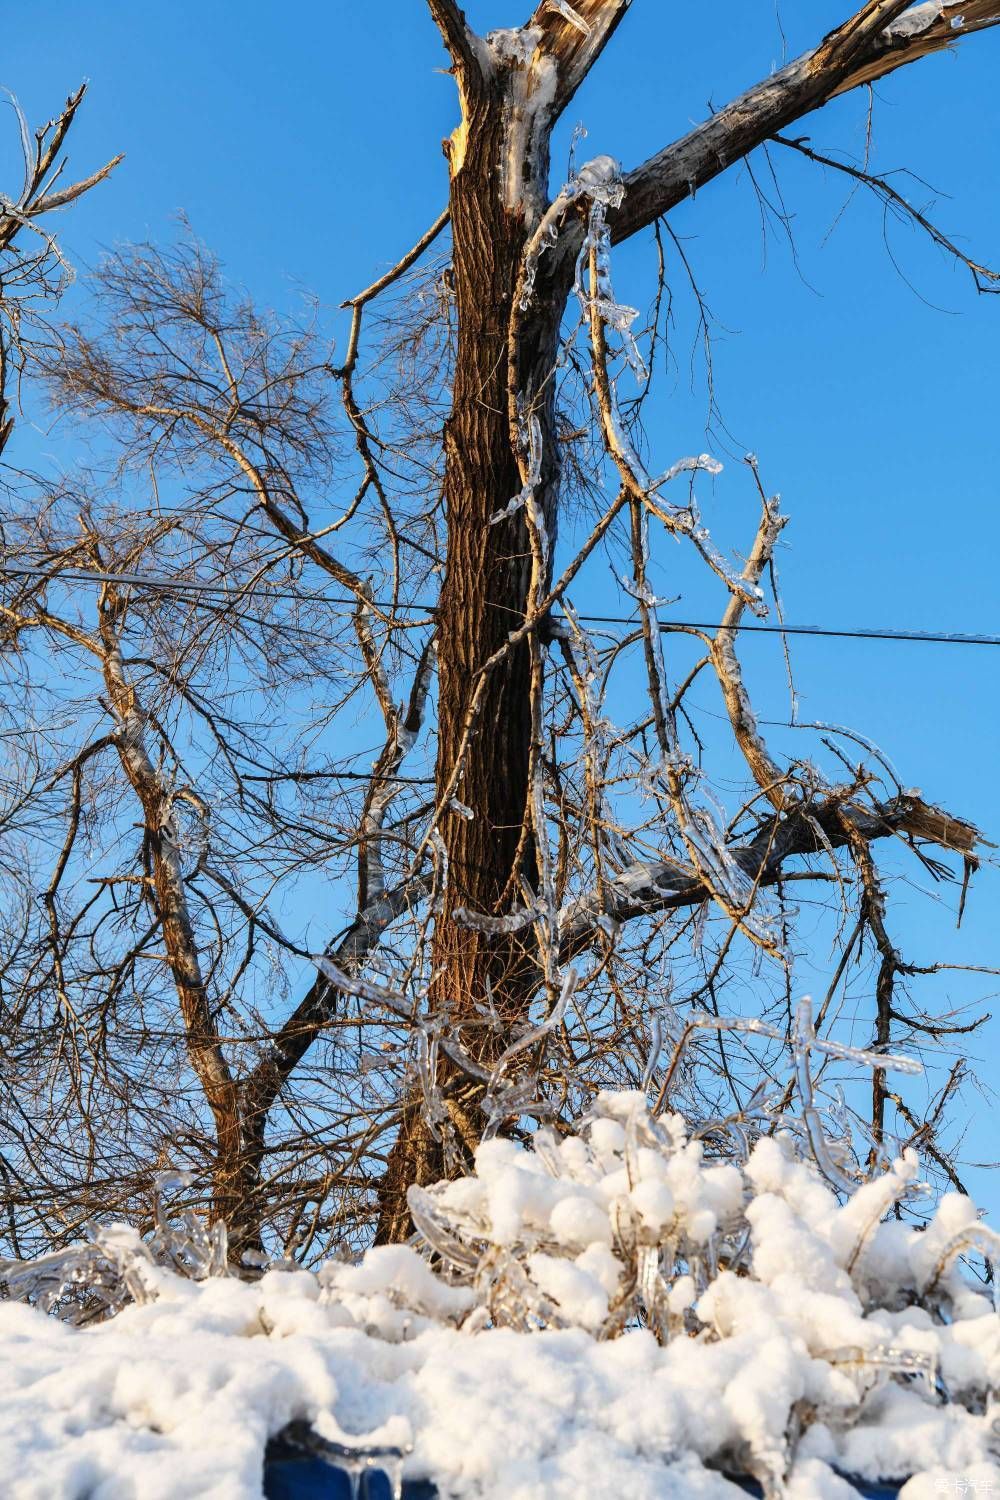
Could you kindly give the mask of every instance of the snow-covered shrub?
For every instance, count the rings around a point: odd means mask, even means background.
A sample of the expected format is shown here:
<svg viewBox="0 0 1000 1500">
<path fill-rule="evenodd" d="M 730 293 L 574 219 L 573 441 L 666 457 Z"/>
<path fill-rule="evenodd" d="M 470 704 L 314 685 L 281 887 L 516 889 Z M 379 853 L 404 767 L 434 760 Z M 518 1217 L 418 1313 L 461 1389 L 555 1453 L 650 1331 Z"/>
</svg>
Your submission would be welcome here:
<svg viewBox="0 0 1000 1500">
<path fill-rule="evenodd" d="M 210 1226 L 191 1210 L 172 1213 L 167 1203 L 171 1190 L 190 1186 L 191 1179 L 183 1172 L 163 1172 L 156 1181 L 154 1195 L 154 1229 L 147 1241 L 130 1225 L 89 1223 L 83 1241 L 27 1262 L 0 1261 L 0 1289 L 73 1323 L 91 1323 L 116 1314 L 130 1302 L 143 1303 L 154 1300 L 162 1280 L 157 1271 L 162 1268 L 195 1281 L 228 1274 L 228 1238 L 225 1224 L 219 1220 Z"/>
<path fill-rule="evenodd" d="M 703 1140 L 690 1138 L 679 1115 L 654 1119 L 640 1093 L 601 1094 L 576 1133 L 562 1138 L 540 1129 L 529 1150 L 498 1139 L 479 1148 L 475 1176 L 409 1191 L 415 1222 L 455 1285 L 475 1292 L 475 1308 L 463 1326 L 530 1330 L 578 1328 L 605 1340 L 644 1324 L 667 1349 L 673 1368 L 689 1367 L 696 1387 L 704 1392 L 705 1371 L 713 1368 L 720 1386 L 698 1449 L 715 1464 L 756 1475 L 768 1493 L 779 1494 L 797 1455 L 833 1456 L 854 1472 L 908 1473 L 907 1422 L 952 1432 L 966 1414 L 988 1452 L 1000 1452 L 992 1418 L 1000 1374 L 1000 1326 L 995 1307 L 958 1264 L 964 1251 L 997 1254 L 1000 1238 L 980 1223 L 972 1200 L 955 1192 L 945 1195 L 923 1228 L 893 1218 L 895 1205 L 924 1190 L 912 1150 L 841 1203 L 790 1131 L 759 1137 L 741 1166 L 707 1160 Z M 745 1349 L 748 1369 L 733 1381 L 726 1356 Z"/>
<path fill-rule="evenodd" d="M 6 1376 L 0 1376 L 0 1446 L 25 1419 L 46 1454 L 44 1483 L 21 1478 L 15 1497 L 76 1497 L 118 1466 L 134 1488 L 102 1487 L 100 1494 L 256 1496 L 264 1439 L 290 1421 L 303 1418 L 337 1443 L 397 1442 L 411 1472 L 436 1478 L 446 1496 L 610 1496 L 736 1496 L 724 1472 L 756 1474 L 768 1496 L 846 1497 L 854 1492 L 838 1474 L 907 1478 L 906 1500 L 922 1500 L 961 1480 L 969 1494 L 1000 1487 L 1000 1322 L 991 1299 L 958 1260 L 966 1250 L 995 1251 L 970 1199 L 948 1193 L 922 1228 L 893 1217 L 894 1207 L 919 1189 L 916 1157 L 909 1151 L 842 1201 L 816 1167 L 807 1129 L 731 1126 L 723 1162 L 673 1114 L 655 1118 L 641 1093 L 602 1094 L 571 1134 L 540 1129 L 527 1146 L 498 1138 L 482 1143 L 472 1176 L 410 1191 L 418 1241 L 371 1250 L 358 1265 L 331 1261 L 318 1273 L 272 1269 L 254 1282 L 223 1275 L 209 1252 L 196 1283 L 163 1266 L 132 1231 L 105 1232 L 99 1246 L 107 1302 L 139 1301 L 89 1332 L 46 1333 L 53 1322 L 21 1307 L 0 1304 Z M 64 1451 L 85 1450 L 88 1488 L 58 1480 Z M 192 1475 L 220 1474 L 219 1489 L 192 1487 Z M 179 1246 L 160 1237 L 158 1254 L 177 1263 Z M 21 1267 L 10 1284 L 28 1289 L 28 1267 Z M 55 1285 L 52 1256 L 37 1271 Z M 171 1463 L 151 1462 L 166 1447 Z"/>
</svg>

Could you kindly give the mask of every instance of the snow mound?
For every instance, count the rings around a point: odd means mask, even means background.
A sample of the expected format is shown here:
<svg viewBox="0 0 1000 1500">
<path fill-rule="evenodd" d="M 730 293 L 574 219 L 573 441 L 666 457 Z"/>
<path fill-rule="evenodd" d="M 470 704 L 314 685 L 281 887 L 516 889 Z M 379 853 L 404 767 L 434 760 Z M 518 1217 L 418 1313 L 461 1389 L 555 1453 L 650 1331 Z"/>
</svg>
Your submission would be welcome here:
<svg viewBox="0 0 1000 1500">
<path fill-rule="evenodd" d="M 112 1308 L 131 1298 L 110 1320 L 78 1327 L 17 1301 L 0 1302 L 0 1471 L 10 1500 L 254 1499 L 261 1495 L 264 1443 L 292 1420 L 310 1421 L 323 1437 L 349 1446 L 390 1445 L 405 1453 L 408 1476 L 429 1478 L 455 1500 L 700 1497 L 735 1500 L 742 1493 L 723 1473 L 754 1473 L 769 1496 L 800 1500 L 846 1500 L 856 1491 L 841 1475 L 905 1480 L 903 1500 L 1000 1491 L 1000 1318 L 958 1262 L 963 1252 L 994 1248 L 969 1199 L 946 1194 L 923 1229 L 890 1216 L 916 1188 L 917 1159 L 909 1151 L 842 1203 L 804 1153 L 800 1133 L 764 1135 L 729 1162 L 714 1161 L 677 1115 L 653 1119 L 641 1094 L 603 1094 L 573 1135 L 539 1130 L 530 1150 L 500 1139 L 482 1144 L 473 1176 L 410 1193 L 422 1245 L 375 1248 L 357 1265 L 329 1261 L 319 1273 L 273 1268 L 251 1283 L 228 1274 L 212 1255 L 197 1282 L 159 1264 L 134 1231 L 95 1230 L 88 1246 L 5 1271 L 11 1291 L 34 1295 L 45 1285 L 55 1311 L 80 1310 L 81 1266 Z"/>
</svg>

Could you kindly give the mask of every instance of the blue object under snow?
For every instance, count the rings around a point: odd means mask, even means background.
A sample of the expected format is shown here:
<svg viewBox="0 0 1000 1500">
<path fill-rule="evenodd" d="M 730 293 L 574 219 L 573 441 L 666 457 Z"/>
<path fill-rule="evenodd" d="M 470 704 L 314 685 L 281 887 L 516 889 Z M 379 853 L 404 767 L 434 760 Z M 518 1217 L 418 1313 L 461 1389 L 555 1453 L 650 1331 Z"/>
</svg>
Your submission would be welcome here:
<svg viewBox="0 0 1000 1500">
<path fill-rule="evenodd" d="M 304 1457 L 277 1460 L 266 1463 L 264 1473 L 264 1494 L 267 1500 L 353 1500 L 350 1477 L 347 1473 L 318 1458 Z M 392 1500 L 391 1484 L 386 1475 L 379 1470 L 371 1470 L 360 1477 L 358 1489 L 353 1493 L 363 1500 Z M 402 1492 L 403 1500 L 436 1500 L 437 1492 L 433 1485 L 425 1481 L 404 1481 Z"/>
<path fill-rule="evenodd" d="M 843 1476 L 853 1487 L 860 1500 L 895 1500 L 899 1495 L 902 1482 L 874 1483 L 849 1476 Z M 763 1493 L 759 1485 L 753 1480 L 732 1479 L 749 1495 L 761 1497 Z"/>
<path fill-rule="evenodd" d="M 353 1500 L 349 1475 L 318 1458 L 296 1458 L 271 1461 L 264 1467 L 264 1494 L 267 1500 Z M 390 1480 L 380 1471 L 371 1470 L 360 1479 L 359 1500 L 392 1500 Z M 900 1491 L 900 1484 L 877 1484 L 851 1479 L 860 1500 L 895 1500 Z M 429 1481 L 403 1481 L 403 1500 L 437 1500 L 437 1490 Z M 748 1495 L 760 1497 L 763 1493 L 755 1481 L 733 1479 Z M 580 1500 L 587 1500 L 583 1493 Z"/>
</svg>

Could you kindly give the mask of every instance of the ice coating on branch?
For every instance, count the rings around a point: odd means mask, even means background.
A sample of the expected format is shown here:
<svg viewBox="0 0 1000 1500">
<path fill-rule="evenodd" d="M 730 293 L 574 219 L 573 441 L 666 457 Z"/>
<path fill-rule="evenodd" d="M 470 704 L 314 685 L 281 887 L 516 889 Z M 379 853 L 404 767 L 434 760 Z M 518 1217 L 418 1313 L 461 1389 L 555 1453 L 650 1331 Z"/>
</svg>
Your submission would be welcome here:
<svg viewBox="0 0 1000 1500">
<path fill-rule="evenodd" d="M 568 0 L 545 0 L 544 9 L 557 14 L 584 36 L 589 36 L 591 32 L 591 27 L 568 2 Z"/>
<path fill-rule="evenodd" d="M 554 106 L 558 81 L 556 64 L 539 46 L 543 34 L 539 26 L 494 29 L 485 36 L 485 44 L 495 64 L 510 75 L 505 92 L 503 111 L 503 139 L 500 162 L 502 196 L 506 207 L 513 212 L 522 212 L 530 222 L 541 215 L 545 189 L 543 163 L 547 124 Z"/>
<path fill-rule="evenodd" d="M 337 965 L 329 955 L 314 954 L 310 957 L 320 973 L 336 988 L 347 994 L 382 1005 L 401 1014 L 409 1016 L 413 1005 L 399 992 L 372 981 L 353 976 Z"/>
<path fill-rule="evenodd" d="M 886 28 L 886 33 L 895 38 L 916 36 L 928 29 L 943 14 L 945 7 L 945 0 L 926 0 L 926 3 L 919 4 L 906 11 Z"/>
<path fill-rule="evenodd" d="M 520 311 L 526 311 L 531 304 L 540 257 L 557 243 L 561 226 L 568 208 L 578 200 L 585 199 L 594 204 L 617 208 L 623 200 L 624 186 L 619 163 L 612 156 L 600 155 L 583 164 L 570 178 L 544 213 L 525 249 L 519 300 Z"/>
<path fill-rule="evenodd" d="M 627 363 L 640 384 L 648 378 L 645 362 L 631 329 L 638 310 L 618 302 L 614 292 L 611 271 L 611 237 L 606 221 L 607 209 L 619 207 L 626 189 L 616 160 L 602 155 L 583 165 L 545 216 L 538 230 L 546 230 L 550 213 L 559 221 L 566 201 L 584 197 L 589 203 L 587 229 L 577 263 L 575 291 L 582 308 L 589 317 L 596 313 L 603 325 L 617 334 Z M 689 469 L 700 468 L 717 475 L 722 467 L 705 454 L 700 461 L 684 461 L 654 480 L 633 444 L 619 405 L 616 379 L 609 374 L 607 396 L 602 412 L 609 451 L 630 487 L 643 496 L 644 503 L 674 534 L 687 536 L 734 596 L 742 598 L 757 615 L 766 615 L 761 588 L 747 580 L 719 553 L 702 521 L 693 495 L 686 506 L 678 508 L 658 495 L 659 488 Z M 533 284 L 537 254 L 525 277 Z M 533 251 L 533 243 L 528 250 L 529 261 Z"/>
<path fill-rule="evenodd" d="M 586 196 L 593 203 L 605 207 L 618 208 L 623 200 L 625 190 L 620 163 L 615 158 L 607 154 L 600 154 L 582 164 L 573 181 L 576 196 Z"/>
<path fill-rule="evenodd" d="M 604 324 L 619 334 L 627 359 L 638 381 L 645 381 L 649 375 L 631 330 L 638 313 L 637 309 L 619 303 L 615 297 L 611 275 L 611 241 L 606 222 L 607 209 L 619 207 L 624 197 L 624 183 L 619 164 L 610 156 L 599 156 L 584 164 L 575 180 L 576 195 L 585 197 L 589 203 L 587 232 L 579 260 L 576 281 L 577 296 L 586 309 L 595 308 Z M 596 283 L 585 292 L 582 279 L 584 270 L 593 255 Z M 623 427 L 619 438 L 628 443 Z"/>
<path fill-rule="evenodd" d="M 638 605 L 645 650 L 647 678 L 659 751 L 658 759 L 649 762 L 641 779 L 652 794 L 662 797 L 669 806 L 692 869 L 692 875 L 735 925 L 766 951 L 777 952 L 781 943 L 778 929 L 759 900 L 754 885 L 727 845 L 724 813 L 706 787 L 700 770 L 679 743 L 675 711 L 668 689 L 656 597 L 646 584 L 649 564 L 649 509 L 674 524 L 651 500 L 648 485 L 640 490 L 633 465 L 618 433 L 617 401 L 605 378 L 598 376 L 598 390 L 606 425 L 610 416 L 612 450 L 639 507 L 633 521 L 632 555 L 634 584 L 623 583 Z M 595 359 L 603 358 L 599 340 L 594 338 Z M 700 467 L 700 462 L 692 459 L 683 467 Z M 701 797 L 698 801 L 693 792 L 700 785 Z"/>
<path fill-rule="evenodd" d="M 722 473 L 724 468 L 723 464 L 707 453 L 683 458 L 674 463 L 662 474 L 651 482 L 650 492 L 655 494 L 663 487 L 685 473 L 704 472 L 714 477 Z"/>
<path fill-rule="evenodd" d="M 543 253 L 554 247 L 558 241 L 559 229 L 556 220 L 546 215 L 540 230 L 533 239 L 525 254 L 524 271 L 519 300 L 519 307 L 522 312 L 530 307 L 536 282 L 539 262 Z"/>
<path fill-rule="evenodd" d="M 527 472 L 525 482 L 520 492 L 510 500 L 507 506 L 490 516 L 490 526 L 495 525 L 529 504 L 541 479 L 542 463 L 542 437 L 540 421 L 532 412 L 526 419 L 522 414 L 520 424 L 520 434 L 522 449 L 527 457 Z"/>
<path fill-rule="evenodd" d="M 142 1297 L 108 1305 L 117 1316 L 83 1333 L 16 1301 L 0 1301 L 0 1449 L 11 1500 L 77 1500 L 83 1492 L 117 1500 L 174 1500 L 197 1494 L 259 1500 L 265 1439 L 297 1421 L 334 1446 L 357 1474 L 376 1463 L 435 1483 L 454 1500 L 500 1500 L 514 1494 L 576 1500 L 597 1474 L 609 1480 L 602 1493 L 737 1500 L 725 1473 L 753 1473 L 774 1498 L 825 1500 L 851 1492 L 836 1473 L 911 1481 L 903 1494 L 930 1498 L 939 1476 L 960 1474 L 984 1493 L 1000 1484 L 994 1393 L 1000 1386 L 1000 1320 L 955 1255 L 984 1229 L 970 1200 L 946 1194 L 924 1229 L 884 1212 L 913 1174 L 904 1160 L 842 1201 L 821 1177 L 790 1117 L 770 1136 L 765 1111 L 756 1137 L 748 1105 L 749 1156 L 723 1161 L 674 1114 L 653 1117 L 641 1093 L 603 1093 L 562 1135 L 541 1127 L 530 1147 L 499 1139 L 481 1145 L 472 1174 L 410 1193 L 421 1245 L 374 1248 L 356 1263 L 331 1260 L 318 1272 L 271 1270 L 251 1282 L 227 1274 L 194 1282 L 159 1265 L 134 1230 L 107 1230 L 123 1268 L 143 1268 Z"/>
<path fill-rule="evenodd" d="M 495 916 L 488 914 L 475 912 L 465 907 L 456 907 L 452 914 L 453 920 L 459 925 L 495 935 L 512 934 L 522 930 L 538 920 L 544 914 L 545 908 L 539 901 L 527 907 L 516 909 L 503 916 Z"/>
<path fill-rule="evenodd" d="M 491 1075 L 483 1105 L 488 1121 L 484 1139 L 493 1136 L 505 1117 L 518 1114 L 524 1108 L 520 1100 L 515 1107 L 510 1098 L 512 1091 L 508 1089 L 498 1092 L 500 1082 L 514 1058 L 533 1047 L 561 1025 L 578 981 L 577 970 L 571 967 L 562 976 L 558 998 L 549 1015 L 538 1025 L 533 1027 L 504 1050 Z M 529 1086 L 534 1089 L 533 1079 Z"/>
<path fill-rule="evenodd" d="M 524 68 L 529 65 L 543 34 L 538 27 L 515 27 L 513 28 L 497 28 L 487 33 L 484 39 L 487 47 L 500 62 Z"/>
</svg>

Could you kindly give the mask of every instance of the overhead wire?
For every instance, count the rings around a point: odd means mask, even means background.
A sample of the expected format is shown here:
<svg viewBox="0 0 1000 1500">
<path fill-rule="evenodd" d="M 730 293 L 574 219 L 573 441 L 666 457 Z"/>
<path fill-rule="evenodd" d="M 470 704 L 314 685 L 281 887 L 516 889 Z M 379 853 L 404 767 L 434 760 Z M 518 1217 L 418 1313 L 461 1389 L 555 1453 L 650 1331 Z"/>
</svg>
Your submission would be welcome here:
<svg viewBox="0 0 1000 1500">
<path fill-rule="evenodd" d="M 212 595 L 234 604 L 247 597 L 355 607 L 357 600 L 352 597 L 285 589 L 272 589 L 258 585 L 243 588 L 144 574 L 116 573 L 93 570 L 60 570 L 23 565 L 0 567 L 0 577 L 38 577 L 53 583 L 105 582 L 180 594 Z M 800 624 L 740 622 L 728 628 L 745 635 L 759 634 L 971 646 L 1000 646 L 1000 634 L 912 630 L 892 628 L 838 627 Z M 377 608 L 395 612 L 414 612 L 435 615 L 440 605 L 423 601 L 393 601 L 372 598 L 369 602 Z M 673 619 L 659 622 L 661 633 L 685 630 L 718 631 L 719 622 Z M 633 617 L 579 613 L 576 618 L 587 624 L 628 626 L 636 624 Z M 510 607 L 498 604 L 494 607 L 516 614 Z"/>
</svg>

